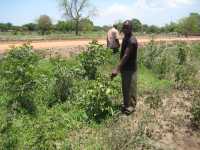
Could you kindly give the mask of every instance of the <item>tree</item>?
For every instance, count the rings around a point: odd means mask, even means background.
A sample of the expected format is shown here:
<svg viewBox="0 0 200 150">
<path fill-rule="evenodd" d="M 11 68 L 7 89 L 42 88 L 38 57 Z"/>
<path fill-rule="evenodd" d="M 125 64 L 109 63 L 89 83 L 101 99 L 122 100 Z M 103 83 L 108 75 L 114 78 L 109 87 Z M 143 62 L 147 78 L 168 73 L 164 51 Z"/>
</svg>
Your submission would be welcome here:
<svg viewBox="0 0 200 150">
<path fill-rule="evenodd" d="M 141 28 L 142 32 L 147 33 L 148 31 L 148 25 L 147 24 L 143 24 L 142 26 L 142 30 Z"/>
<path fill-rule="evenodd" d="M 54 25 L 54 29 L 58 31 L 65 32 L 75 31 L 75 21 L 73 20 L 69 20 L 65 21 L 58 21 L 57 24 Z"/>
<path fill-rule="evenodd" d="M 132 20 L 133 27 L 133 31 L 136 32 L 140 32 L 142 28 L 142 23 L 137 19 L 132 19 L 131 22 Z"/>
<path fill-rule="evenodd" d="M 0 31 L 4 32 L 10 30 L 12 30 L 13 26 L 11 23 L 0 23 Z"/>
<path fill-rule="evenodd" d="M 29 31 L 36 31 L 37 29 L 37 24 L 33 23 L 29 23 L 22 26 L 27 29 Z"/>
<path fill-rule="evenodd" d="M 57 23 L 55 28 L 57 29 L 55 30 L 63 31 L 67 31 L 68 29 L 67 25 L 66 27 L 66 22 L 64 21 L 58 21 L 58 23 Z"/>
<path fill-rule="evenodd" d="M 90 19 L 86 18 L 85 19 L 81 19 L 80 22 L 80 30 L 83 31 L 92 31 L 94 26 L 92 21 Z"/>
<path fill-rule="evenodd" d="M 103 28 L 100 26 L 94 26 L 93 29 L 93 31 L 103 31 Z"/>
<path fill-rule="evenodd" d="M 122 20 L 118 20 L 114 25 L 116 25 L 117 28 L 120 32 L 121 30 L 123 25 L 123 21 Z"/>
<path fill-rule="evenodd" d="M 106 32 L 113 26 L 111 26 L 105 25 L 101 28 Z"/>
<path fill-rule="evenodd" d="M 52 26 L 52 22 L 50 17 L 46 15 L 41 15 L 38 20 L 38 27 L 42 34 L 43 35 L 48 32 L 51 28 Z"/>
<path fill-rule="evenodd" d="M 177 31 L 180 33 L 187 35 L 193 33 L 199 33 L 200 31 L 200 15 L 197 13 L 191 13 L 189 17 L 182 18 L 179 22 L 178 25 Z"/>
<path fill-rule="evenodd" d="M 10 30 L 11 30 L 13 26 L 12 23 L 6 23 L 6 25 L 9 31 Z"/>
<path fill-rule="evenodd" d="M 0 31 L 4 32 L 8 30 L 8 28 L 6 24 L 2 23 L 0 23 Z"/>
<path fill-rule="evenodd" d="M 160 28 L 154 25 L 152 25 L 148 27 L 147 33 L 160 33 Z"/>
<path fill-rule="evenodd" d="M 161 31 L 169 33 L 170 32 L 176 32 L 177 26 L 177 24 L 173 22 L 169 23 L 171 24 L 167 24 L 162 28 L 163 30 Z"/>
<path fill-rule="evenodd" d="M 64 16 L 67 18 L 69 18 L 75 21 L 75 32 L 77 36 L 79 32 L 79 28 L 80 20 L 84 18 L 88 18 L 89 16 L 94 15 L 95 11 L 95 9 L 91 10 L 88 10 L 88 16 L 84 17 L 85 12 L 84 14 L 84 12 L 88 9 L 86 8 L 89 8 L 89 0 L 58 0 L 60 1 L 60 5 L 64 12 Z"/>
</svg>

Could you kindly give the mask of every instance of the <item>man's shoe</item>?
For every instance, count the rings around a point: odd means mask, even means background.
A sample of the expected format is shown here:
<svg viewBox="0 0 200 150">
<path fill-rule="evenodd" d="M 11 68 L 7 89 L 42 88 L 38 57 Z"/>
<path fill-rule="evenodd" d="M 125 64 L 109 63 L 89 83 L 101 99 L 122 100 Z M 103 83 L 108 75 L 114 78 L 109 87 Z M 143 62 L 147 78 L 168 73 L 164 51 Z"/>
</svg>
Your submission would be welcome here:
<svg viewBox="0 0 200 150">
<path fill-rule="evenodd" d="M 135 110 L 135 108 L 133 107 L 128 107 L 127 109 L 126 107 L 124 112 L 127 116 L 128 115 L 132 114 Z"/>
<path fill-rule="evenodd" d="M 122 103 L 121 108 L 121 112 L 124 113 L 124 112 L 126 109 L 126 108 Z"/>
</svg>

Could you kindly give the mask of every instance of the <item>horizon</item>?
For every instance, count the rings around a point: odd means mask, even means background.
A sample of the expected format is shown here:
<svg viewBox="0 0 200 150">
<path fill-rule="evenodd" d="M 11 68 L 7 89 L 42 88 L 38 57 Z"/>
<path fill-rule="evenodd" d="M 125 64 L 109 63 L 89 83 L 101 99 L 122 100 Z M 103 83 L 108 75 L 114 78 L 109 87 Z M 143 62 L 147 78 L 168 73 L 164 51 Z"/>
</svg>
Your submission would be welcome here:
<svg viewBox="0 0 200 150">
<path fill-rule="evenodd" d="M 191 12 L 200 13 L 200 1 L 196 0 L 146 0 L 124 0 L 123 2 L 119 0 L 102 1 L 98 0 L 90 1 L 91 5 L 97 8 L 98 15 L 90 18 L 96 26 L 112 25 L 117 22 L 129 19 L 135 18 L 140 20 L 142 24 L 155 25 L 160 27 L 170 23 L 171 22 L 176 22 L 182 18 L 188 16 Z M 17 0 L 2 0 L 0 7 L 1 11 L 0 19 L 0 23 L 11 23 L 14 25 L 20 26 L 29 23 L 35 23 L 37 19 L 40 15 L 48 15 L 52 20 L 53 24 L 57 23 L 57 21 L 64 20 L 61 9 L 60 9 L 58 4 L 58 0 L 45 0 L 41 1 L 37 0 L 28 0 L 30 1 L 22 0 L 20 2 Z"/>
</svg>

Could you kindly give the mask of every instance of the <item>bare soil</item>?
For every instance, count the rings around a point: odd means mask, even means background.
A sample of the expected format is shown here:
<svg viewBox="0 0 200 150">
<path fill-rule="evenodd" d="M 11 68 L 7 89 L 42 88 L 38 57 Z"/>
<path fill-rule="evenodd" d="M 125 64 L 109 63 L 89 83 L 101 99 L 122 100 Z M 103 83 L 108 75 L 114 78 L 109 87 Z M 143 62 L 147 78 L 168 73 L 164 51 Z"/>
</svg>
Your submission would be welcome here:
<svg viewBox="0 0 200 150">
<path fill-rule="evenodd" d="M 192 95 L 191 91 L 187 91 L 173 90 L 170 95 L 166 95 L 162 97 L 163 105 L 159 108 L 155 110 L 149 108 L 144 102 L 145 97 L 139 97 L 136 111 L 133 115 L 127 116 L 119 115 L 116 120 L 108 123 L 105 128 L 98 129 L 88 128 L 84 128 L 77 131 L 73 131 L 69 134 L 69 138 L 70 142 L 74 144 L 74 148 L 78 145 L 83 149 L 88 145 L 97 144 L 101 145 L 101 149 L 126 150 L 147 150 L 145 149 L 154 150 L 200 150 L 200 132 L 192 127 L 190 119 L 190 112 Z"/>
<path fill-rule="evenodd" d="M 78 40 L 61 40 L 43 41 L 36 41 L 30 42 L 34 49 L 38 50 L 38 49 L 42 50 L 41 49 L 45 50 L 47 49 L 51 50 L 56 51 L 62 55 L 68 56 L 72 53 L 75 53 L 80 51 L 80 50 L 91 42 L 91 39 L 82 39 Z M 165 38 L 166 37 L 162 37 L 160 38 L 154 38 L 155 42 L 175 42 L 180 41 L 189 42 L 200 42 L 200 37 L 177 38 L 173 37 L 169 37 Z M 10 47 L 17 46 L 19 46 L 27 42 L 18 41 L 14 41 L 16 42 L 0 42 L 0 55 L 1 55 L 8 51 Z M 148 38 L 142 37 L 138 37 L 138 39 L 139 45 L 143 45 L 151 41 L 151 39 L 147 37 Z M 99 43 L 104 44 L 106 44 L 106 40 L 100 39 L 99 38 Z"/>
</svg>

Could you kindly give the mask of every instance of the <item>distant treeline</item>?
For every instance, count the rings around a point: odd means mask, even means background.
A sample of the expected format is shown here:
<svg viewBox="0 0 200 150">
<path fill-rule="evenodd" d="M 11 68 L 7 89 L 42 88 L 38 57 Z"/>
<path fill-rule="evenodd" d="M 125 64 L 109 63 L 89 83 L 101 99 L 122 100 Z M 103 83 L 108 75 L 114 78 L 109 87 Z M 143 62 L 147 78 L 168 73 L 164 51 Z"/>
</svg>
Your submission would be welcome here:
<svg viewBox="0 0 200 150">
<path fill-rule="evenodd" d="M 159 27 L 155 25 L 149 25 L 141 23 L 141 21 L 137 19 L 132 19 L 133 25 L 133 30 L 134 32 L 143 33 L 179 33 L 187 36 L 188 35 L 200 35 L 200 14 L 196 13 L 192 13 L 188 16 L 183 18 L 176 22 L 172 22 L 162 27 Z M 64 32 L 62 33 L 70 32 L 74 32 L 76 29 L 75 20 L 59 21 L 55 24 L 53 24 L 51 19 L 49 16 L 45 15 L 41 15 L 36 22 L 37 23 L 30 23 L 20 26 L 16 26 L 10 23 L 0 23 L 0 31 L 2 32 L 6 32 L 10 31 L 14 33 L 12 34 L 16 34 L 19 32 L 37 32 L 41 34 L 47 34 L 55 32 Z M 107 31 L 107 30 L 112 27 L 107 25 L 103 26 L 95 26 L 93 22 L 88 18 L 85 18 L 80 20 L 79 29 L 79 31 L 85 32 L 96 31 Z M 124 21 L 118 21 L 116 24 L 119 30 L 121 29 L 122 23 Z"/>
</svg>

